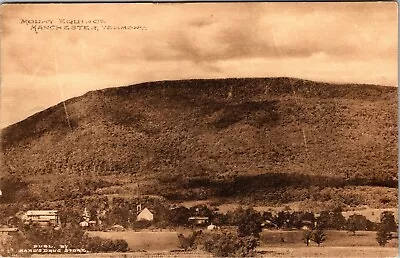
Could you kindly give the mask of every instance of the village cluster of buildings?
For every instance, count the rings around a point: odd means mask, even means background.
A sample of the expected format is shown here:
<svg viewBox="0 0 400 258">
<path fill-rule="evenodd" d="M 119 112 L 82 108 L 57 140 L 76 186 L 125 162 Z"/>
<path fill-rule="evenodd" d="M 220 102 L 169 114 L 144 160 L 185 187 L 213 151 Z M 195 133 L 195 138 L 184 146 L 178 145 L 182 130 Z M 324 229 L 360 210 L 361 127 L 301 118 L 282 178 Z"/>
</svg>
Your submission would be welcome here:
<svg viewBox="0 0 400 258">
<path fill-rule="evenodd" d="M 21 217 L 22 221 L 26 224 L 34 223 L 43 226 L 47 226 L 51 225 L 55 227 L 61 225 L 60 217 L 58 210 L 27 210 Z M 201 216 L 193 216 L 188 218 L 188 222 L 192 225 L 196 226 L 207 227 L 207 229 L 211 230 L 217 227 L 211 223 L 209 217 Z M 147 208 L 143 208 L 139 204 L 136 211 L 137 215 L 136 221 L 150 221 L 150 222 L 154 220 L 154 213 Z M 82 221 L 78 224 L 84 228 L 96 225 L 99 222 L 90 220 L 90 215 L 87 209 L 85 208 L 82 215 Z M 115 230 L 121 230 L 121 226 L 115 224 Z"/>
<path fill-rule="evenodd" d="M 25 224 L 37 224 L 43 226 L 48 226 L 50 225 L 56 227 L 61 226 L 60 216 L 58 210 L 28 210 L 20 217 Z M 201 227 L 209 230 L 213 230 L 219 228 L 212 223 L 209 217 L 205 216 L 192 216 L 188 218 L 189 224 L 196 227 Z M 150 222 L 154 220 L 154 213 L 146 207 L 143 209 L 141 204 L 138 204 L 136 210 L 136 221 L 146 221 Z M 100 225 L 102 221 L 96 221 L 90 220 L 91 217 L 87 209 L 85 208 L 82 214 L 81 220 L 79 224 L 82 228 L 86 228 L 90 229 Z M 302 221 L 302 229 L 312 229 L 315 225 L 316 222 L 306 221 Z M 262 227 L 269 228 L 278 228 L 271 220 L 266 219 L 262 224 Z M 114 225 L 109 229 L 116 231 L 123 231 L 124 227 L 120 225 Z M 5 230 L 7 228 L 2 228 Z"/>
<path fill-rule="evenodd" d="M 26 224 L 35 223 L 39 225 L 51 225 L 56 226 L 61 224 L 58 210 L 29 210 L 21 216 L 22 221 Z M 137 205 L 137 221 L 154 221 L 154 214 L 147 208 L 142 209 L 141 205 Z M 80 226 L 85 227 L 98 223 L 90 220 L 90 215 L 86 208 L 85 208 L 82 215 L 82 221 L 80 222 Z"/>
</svg>

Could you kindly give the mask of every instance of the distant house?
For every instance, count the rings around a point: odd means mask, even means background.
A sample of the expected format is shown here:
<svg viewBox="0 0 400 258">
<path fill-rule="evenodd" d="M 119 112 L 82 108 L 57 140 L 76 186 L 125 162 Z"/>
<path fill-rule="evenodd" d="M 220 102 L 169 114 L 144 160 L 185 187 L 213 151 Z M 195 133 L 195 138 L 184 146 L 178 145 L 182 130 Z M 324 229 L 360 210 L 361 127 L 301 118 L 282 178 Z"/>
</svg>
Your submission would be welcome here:
<svg viewBox="0 0 400 258">
<path fill-rule="evenodd" d="M 41 225 L 48 225 L 49 223 L 53 225 L 57 225 L 60 223 L 59 218 L 58 211 L 56 210 L 29 210 L 24 214 L 23 219 L 24 223 L 28 224 L 29 223 L 37 223 Z"/>
<path fill-rule="evenodd" d="M 207 230 L 213 230 L 217 229 L 217 226 L 211 223 L 211 224 L 207 226 Z"/>
<path fill-rule="evenodd" d="M 267 228 L 276 228 L 278 227 L 275 223 L 270 220 L 265 220 L 264 223 L 261 224 L 262 227 Z"/>
<path fill-rule="evenodd" d="M 123 226 L 116 224 L 117 225 L 113 225 L 111 228 L 112 231 L 117 231 L 118 232 L 125 231 L 125 228 Z"/>
<path fill-rule="evenodd" d="M 86 221 L 83 221 L 78 224 L 82 227 L 88 227 L 89 225 L 90 224 Z"/>
<path fill-rule="evenodd" d="M 19 231 L 19 229 L 15 227 L 0 227 L 0 231 L 1 233 L 6 232 L 15 232 Z"/>
<path fill-rule="evenodd" d="M 189 217 L 188 220 L 191 224 L 197 225 L 201 225 L 208 224 L 209 222 L 209 217 Z"/>
<path fill-rule="evenodd" d="M 139 212 L 137 216 L 137 221 L 153 221 L 154 217 L 154 215 L 149 209 L 145 208 Z"/>
<path fill-rule="evenodd" d="M 315 227 L 313 226 L 316 226 L 316 222 L 312 223 L 314 222 L 307 220 L 303 220 L 301 223 L 302 226 L 301 229 L 306 230 L 311 230 Z"/>
<path fill-rule="evenodd" d="M 0 227 L 0 238 L 2 234 L 3 235 L 9 235 L 11 234 L 19 231 L 19 229 L 15 227 Z"/>
</svg>

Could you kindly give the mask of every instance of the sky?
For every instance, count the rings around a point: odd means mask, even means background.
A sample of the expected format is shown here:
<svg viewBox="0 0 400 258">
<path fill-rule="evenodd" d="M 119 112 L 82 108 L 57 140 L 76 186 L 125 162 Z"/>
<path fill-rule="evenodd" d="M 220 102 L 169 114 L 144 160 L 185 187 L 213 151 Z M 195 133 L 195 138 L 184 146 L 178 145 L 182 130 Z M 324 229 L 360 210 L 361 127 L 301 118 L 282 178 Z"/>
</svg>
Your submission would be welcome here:
<svg viewBox="0 0 400 258">
<path fill-rule="evenodd" d="M 199 78 L 255 77 L 272 77 L 283 76 L 338 83 L 361 83 L 397 86 L 398 55 L 397 2 L 351 3 L 282 3 L 248 3 L 122 4 L 6 4 L 1 6 L 0 85 L 0 127 L 4 127 L 24 119 L 33 114 L 70 98 L 81 95 L 91 90 L 128 85 L 148 81 Z M 73 24 L 63 23 L 59 20 L 82 20 L 89 30 L 72 30 Z M 63 29 L 33 29 L 44 25 L 59 26 Z M 136 30 L 121 29 L 121 26 L 137 26 Z M 42 22 L 51 20 L 52 24 Z"/>
</svg>

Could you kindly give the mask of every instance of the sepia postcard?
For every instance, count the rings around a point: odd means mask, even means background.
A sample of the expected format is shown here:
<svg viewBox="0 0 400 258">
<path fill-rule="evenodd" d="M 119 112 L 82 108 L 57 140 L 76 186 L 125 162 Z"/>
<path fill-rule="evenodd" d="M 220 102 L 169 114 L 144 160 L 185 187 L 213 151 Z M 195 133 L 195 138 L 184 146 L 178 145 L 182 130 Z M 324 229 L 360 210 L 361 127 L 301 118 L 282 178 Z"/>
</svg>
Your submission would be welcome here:
<svg viewBox="0 0 400 258">
<path fill-rule="evenodd" d="M 77 3 L 1 4 L 0 88 L 0 256 L 114 257 L 398 257 L 398 7 L 396 2 L 271 2 L 199 3 Z"/>
</svg>

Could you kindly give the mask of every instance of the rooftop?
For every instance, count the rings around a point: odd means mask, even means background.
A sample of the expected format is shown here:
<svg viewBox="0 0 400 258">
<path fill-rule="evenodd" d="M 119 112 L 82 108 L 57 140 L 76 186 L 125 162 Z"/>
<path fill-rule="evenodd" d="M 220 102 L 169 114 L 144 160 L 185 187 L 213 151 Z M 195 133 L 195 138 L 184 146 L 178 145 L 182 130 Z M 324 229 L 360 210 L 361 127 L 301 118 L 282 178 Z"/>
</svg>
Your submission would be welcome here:
<svg viewBox="0 0 400 258">
<path fill-rule="evenodd" d="M 58 210 L 30 210 L 26 212 L 26 215 L 56 215 L 58 214 Z"/>
<path fill-rule="evenodd" d="M 208 217 L 189 217 L 189 220 L 207 220 L 210 218 Z"/>
</svg>

